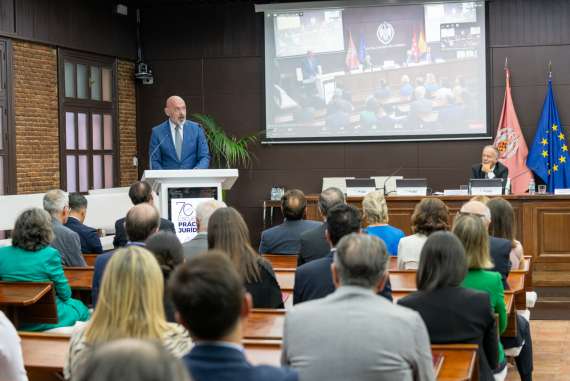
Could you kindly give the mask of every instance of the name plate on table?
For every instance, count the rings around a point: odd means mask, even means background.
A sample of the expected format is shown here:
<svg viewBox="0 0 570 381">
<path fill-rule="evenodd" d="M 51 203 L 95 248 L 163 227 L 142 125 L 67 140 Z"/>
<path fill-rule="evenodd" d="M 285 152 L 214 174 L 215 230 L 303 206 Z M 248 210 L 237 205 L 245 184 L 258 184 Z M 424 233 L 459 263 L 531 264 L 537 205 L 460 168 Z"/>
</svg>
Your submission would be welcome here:
<svg viewBox="0 0 570 381">
<path fill-rule="evenodd" d="M 469 194 L 468 189 L 445 189 L 444 191 L 444 195 L 447 196 L 468 196 Z"/>
<path fill-rule="evenodd" d="M 427 196 L 427 179 L 396 179 L 396 195 L 401 196 Z"/>
<path fill-rule="evenodd" d="M 554 194 L 557 195 L 570 195 L 570 188 L 562 188 L 558 189 L 555 189 Z"/>
<path fill-rule="evenodd" d="M 356 178 L 354 179 L 346 179 L 346 192 L 347 196 L 352 197 L 362 197 L 371 192 L 376 190 L 375 183 L 374 179 L 366 178 Z"/>
<path fill-rule="evenodd" d="M 503 180 L 495 178 L 496 179 L 470 179 L 469 186 L 471 195 L 497 196 L 503 194 Z"/>
</svg>

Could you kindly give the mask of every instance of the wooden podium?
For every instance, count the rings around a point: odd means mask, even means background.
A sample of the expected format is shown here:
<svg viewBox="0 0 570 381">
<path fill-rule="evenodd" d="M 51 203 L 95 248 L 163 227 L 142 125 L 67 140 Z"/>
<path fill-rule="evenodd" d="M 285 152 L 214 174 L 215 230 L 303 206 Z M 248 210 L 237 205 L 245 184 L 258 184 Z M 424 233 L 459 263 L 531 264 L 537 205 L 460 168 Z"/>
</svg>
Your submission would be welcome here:
<svg viewBox="0 0 570 381">
<path fill-rule="evenodd" d="M 146 170 L 143 175 L 142 180 L 149 182 L 154 190 L 158 195 L 158 207 L 162 217 L 168 219 L 174 223 L 177 235 L 183 243 L 191 239 L 196 235 L 196 218 L 195 209 L 200 202 L 213 199 L 222 201 L 222 190 L 230 190 L 238 177 L 238 169 L 197 169 L 195 170 Z"/>
</svg>

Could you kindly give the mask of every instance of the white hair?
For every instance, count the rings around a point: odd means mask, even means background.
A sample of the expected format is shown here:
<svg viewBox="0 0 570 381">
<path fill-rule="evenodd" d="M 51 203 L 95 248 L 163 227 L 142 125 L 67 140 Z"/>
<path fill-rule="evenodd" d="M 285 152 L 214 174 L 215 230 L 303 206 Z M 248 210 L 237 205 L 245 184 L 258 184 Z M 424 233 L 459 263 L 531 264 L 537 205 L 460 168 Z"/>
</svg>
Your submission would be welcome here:
<svg viewBox="0 0 570 381">
<path fill-rule="evenodd" d="M 207 230 L 209 219 L 214 212 L 218 209 L 227 206 L 223 201 L 213 200 L 209 200 L 200 203 L 196 208 L 196 217 L 200 224 L 200 228 L 203 230 Z"/>
<path fill-rule="evenodd" d="M 64 208 L 69 206 L 69 198 L 67 193 L 59 189 L 54 189 L 49 191 L 44 195 L 43 202 L 43 208 L 49 213 L 53 216 L 54 215 L 64 210 Z"/>
</svg>

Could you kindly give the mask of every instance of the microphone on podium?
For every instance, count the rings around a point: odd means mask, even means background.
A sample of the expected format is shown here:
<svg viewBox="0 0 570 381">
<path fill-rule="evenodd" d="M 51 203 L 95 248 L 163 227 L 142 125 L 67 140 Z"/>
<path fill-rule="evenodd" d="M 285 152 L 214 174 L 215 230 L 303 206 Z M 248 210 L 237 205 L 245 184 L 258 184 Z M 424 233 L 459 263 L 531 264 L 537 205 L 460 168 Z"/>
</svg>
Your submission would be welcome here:
<svg viewBox="0 0 570 381">
<path fill-rule="evenodd" d="M 154 148 L 149 157 L 149 169 L 152 170 L 153 170 L 152 165 L 152 158 L 156 152 L 157 152 L 165 138 L 166 138 L 166 134 L 165 137 L 164 135 L 160 141 L 159 141 L 158 145 Z"/>
</svg>

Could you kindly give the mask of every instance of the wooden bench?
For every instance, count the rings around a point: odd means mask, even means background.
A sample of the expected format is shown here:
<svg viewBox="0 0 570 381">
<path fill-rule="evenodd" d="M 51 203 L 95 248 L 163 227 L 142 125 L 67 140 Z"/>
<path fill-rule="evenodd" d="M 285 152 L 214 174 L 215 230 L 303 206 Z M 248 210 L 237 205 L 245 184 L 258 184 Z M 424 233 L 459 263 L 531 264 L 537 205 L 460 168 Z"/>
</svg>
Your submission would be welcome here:
<svg viewBox="0 0 570 381">
<path fill-rule="evenodd" d="M 92 298 L 91 294 L 94 269 L 93 267 L 64 267 L 64 273 L 72 290 L 73 297 L 80 300 L 89 307 L 92 303 Z"/>
<path fill-rule="evenodd" d="M 269 261 L 274 269 L 291 269 L 296 270 L 297 266 L 298 255 L 274 254 L 263 254 L 262 257 Z"/>
<path fill-rule="evenodd" d="M 274 269 L 276 278 L 279 285 L 282 291 L 286 293 L 293 293 L 294 288 L 295 274 L 296 269 Z"/>
<path fill-rule="evenodd" d="M 66 335 L 45 333 L 37 333 L 19 332 L 21 340 L 24 363 L 30 381 L 40 380 L 43 381 L 52 381 L 64 379 L 61 374 L 65 363 L 65 357 L 68 351 L 70 335 Z"/>
<path fill-rule="evenodd" d="M 87 266 L 94 266 L 95 264 L 96 258 L 101 254 L 97 254 L 86 253 L 82 254 Z"/>
<path fill-rule="evenodd" d="M 286 310 L 282 309 L 253 309 L 251 314 L 250 314 L 243 327 L 243 337 L 246 339 L 282 340 L 283 336 L 284 323 Z"/>
<path fill-rule="evenodd" d="M 55 301 L 55 292 L 51 282 L 0 282 L 0 307 L 12 322 L 16 328 L 20 327 L 22 323 L 37 323 L 58 324 L 57 307 Z"/>
</svg>

